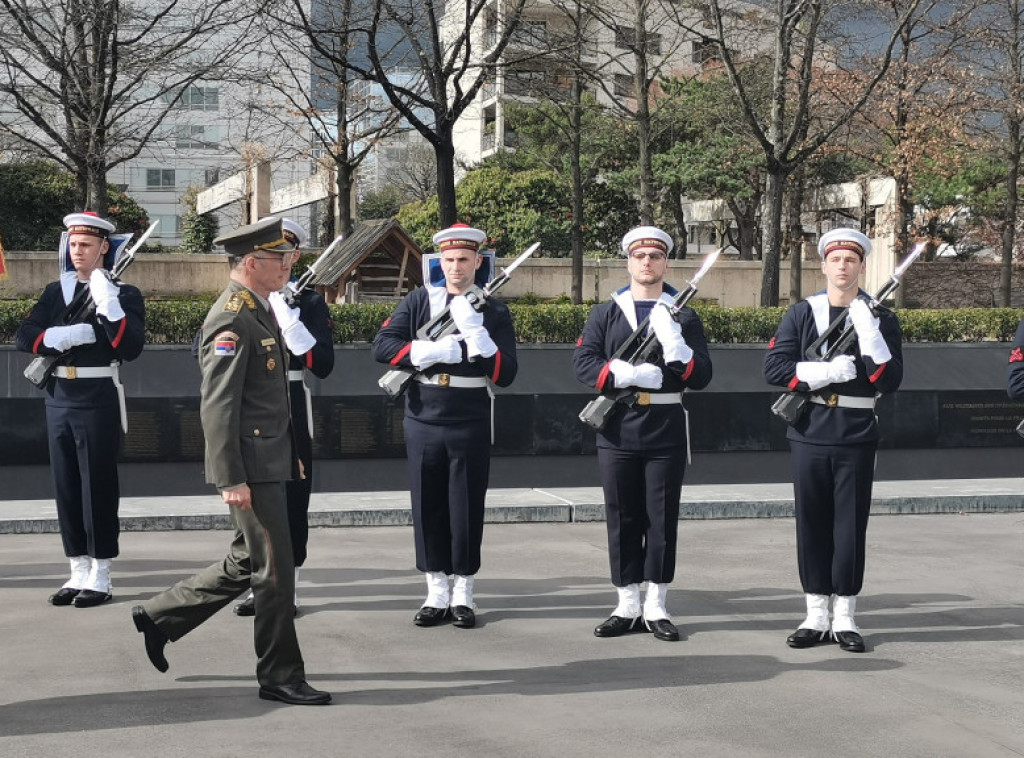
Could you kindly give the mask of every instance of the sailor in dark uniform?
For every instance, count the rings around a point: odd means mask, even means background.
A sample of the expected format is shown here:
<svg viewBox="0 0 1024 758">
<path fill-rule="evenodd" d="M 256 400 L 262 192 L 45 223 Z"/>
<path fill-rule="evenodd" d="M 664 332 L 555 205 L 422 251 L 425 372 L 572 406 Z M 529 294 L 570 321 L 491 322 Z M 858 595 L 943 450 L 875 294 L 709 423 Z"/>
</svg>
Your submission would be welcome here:
<svg viewBox="0 0 1024 758">
<path fill-rule="evenodd" d="M 411 291 L 381 328 L 372 345 L 375 360 L 397 367 L 413 367 L 419 371 L 406 394 L 404 428 L 409 468 L 417 568 L 425 573 L 429 593 L 413 622 L 420 626 L 434 626 L 451 618 L 457 627 L 474 627 L 473 578 L 480 568 L 485 499 L 489 475 L 492 413 L 490 384 L 509 386 L 517 372 L 516 339 L 508 307 L 491 298 L 482 313 L 476 311 L 464 295 L 473 284 L 483 257 L 478 250 L 486 238 L 485 232 L 459 224 L 433 235 L 444 277 L 443 286 L 427 286 Z M 433 341 L 417 339 L 416 331 L 448 306 L 458 332 Z"/>
<path fill-rule="evenodd" d="M 823 235 L 817 246 L 828 288 L 789 308 L 769 346 L 764 362 L 764 377 L 771 384 L 812 394 L 810 406 L 801 420 L 787 431 L 792 453 L 799 576 L 806 596 L 807 618 L 786 641 L 793 648 L 804 648 L 828 641 L 829 631 L 845 652 L 864 652 L 865 646 L 854 619 L 856 600 L 863 584 L 867 530 L 879 429 L 873 407 L 876 396 L 897 391 L 903 378 L 901 329 L 893 312 L 878 305 L 872 312 L 868 295 L 857 287 L 872 245 L 865 235 L 853 229 L 835 229 Z M 849 352 L 827 361 L 808 360 L 805 351 L 847 307 L 858 338 Z M 830 623 L 829 600 L 835 596 Z"/>
<path fill-rule="evenodd" d="M 680 636 L 668 613 L 666 603 L 667 587 L 674 577 L 681 489 L 688 456 L 687 414 L 682 401 L 682 391 L 704 389 L 713 375 L 703 326 L 698 315 L 688 307 L 683 308 L 678 322 L 668 312 L 677 291 L 664 281 L 674 240 L 657 227 L 644 226 L 633 229 L 622 238 L 622 252 L 627 258 L 630 284 L 614 293 L 611 301 L 593 308 L 574 353 L 574 373 L 580 381 L 599 390 L 633 388 L 636 403 L 619 407 L 597 438 L 598 461 L 605 501 L 611 576 L 619 600 L 610 617 L 593 631 L 597 637 L 616 637 L 644 626 L 659 640 L 676 641 Z M 646 317 L 662 348 L 655 362 L 633 365 L 612 356 Z M 642 606 L 640 584 L 648 582 Z"/>
<path fill-rule="evenodd" d="M 269 300 L 271 308 L 281 328 L 289 355 L 288 375 L 295 446 L 297 455 L 302 464 L 303 476 L 286 482 L 288 516 L 295 567 L 295 580 L 297 586 L 300 568 L 307 558 L 308 528 L 308 512 L 313 476 L 312 442 L 314 433 L 311 397 L 305 378 L 307 371 L 318 378 L 325 379 L 334 368 L 333 322 L 325 299 L 313 289 L 308 288 L 297 294 L 295 306 L 290 306 L 281 292 L 271 293 Z M 308 239 L 305 229 L 293 220 L 282 218 L 282 226 L 285 243 L 277 249 L 294 251 L 297 255 Z M 254 616 L 254 595 L 251 591 L 246 600 L 235 606 L 234 611 L 239 616 Z M 296 589 L 295 609 L 298 613 L 299 601 Z"/>
<path fill-rule="evenodd" d="M 69 214 L 63 219 L 67 230 L 61 242 L 61 280 L 49 284 L 14 338 L 19 350 L 40 355 L 65 356 L 46 385 L 45 401 L 49 448 L 59 522 L 65 553 L 70 558 L 71 577 L 49 600 L 54 605 L 96 606 L 113 598 L 110 577 L 111 560 L 119 555 L 119 491 L 117 459 L 123 431 L 128 430 L 123 388 L 117 375 L 120 363 L 138 358 L 144 346 L 144 300 L 136 287 L 111 280 L 109 272 L 131 235 L 113 235 L 115 225 L 91 212 Z M 93 314 L 79 323 L 67 324 L 64 316 L 73 299 L 87 289 L 96 306 Z"/>
<path fill-rule="evenodd" d="M 267 298 L 283 287 L 289 276 L 294 255 L 292 249 L 281 249 L 284 239 L 280 219 L 269 219 L 239 229 L 214 241 L 225 246 L 231 267 L 229 285 L 213 305 L 204 322 L 200 347 L 201 387 L 200 415 L 206 442 L 205 466 L 207 482 L 217 487 L 236 528 L 228 556 L 132 609 L 134 625 L 144 636 L 146 652 L 152 664 L 163 673 L 169 667 L 163 650 L 168 642 L 179 640 L 251 587 L 256 597 L 254 632 L 260 698 L 299 705 L 321 705 L 331 701 L 331 695 L 308 685 L 294 625 L 294 572 L 284 482 L 300 474 L 294 453 L 287 373 L 288 354 Z"/>
<path fill-rule="evenodd" d="M 1007 370 L 1007 393 L 1010 398 L 1017 399 L 1024 399 L 1024 319 L 1018 325 L 1012 347 L 1009 356 Z"/>
</svg>

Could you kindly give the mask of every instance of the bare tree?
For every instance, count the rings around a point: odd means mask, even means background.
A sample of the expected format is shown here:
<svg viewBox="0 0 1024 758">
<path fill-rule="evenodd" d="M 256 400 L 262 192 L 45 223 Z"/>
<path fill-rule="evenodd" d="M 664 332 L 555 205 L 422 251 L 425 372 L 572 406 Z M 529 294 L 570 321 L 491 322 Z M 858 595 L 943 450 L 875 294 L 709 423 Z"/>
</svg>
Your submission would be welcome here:
<svg viewBox="0 0 1024 758">
<path fill-rule="evenodd" d="M 0 130 L 34 151 L 54 159 L 77 176 L 79 205 L 105 214 L 107 170 L 139 155 L 143 148 L 154 139 L 186 89 L 199 80 L 216 77 L 221 70 L 241 60 L 252 24 L 252 15 L 233 0 L 167 0 L 152 2 L 128 2 L 121 0 L 0 0 L 0 126 Z"/>
<path fill-rule="evenodd" d="M 871 3 L 819 0 L 773 0 L 768 13 L 740 13 L 734 4 L 708 0 L 705 11 L 712 30 L 704 35 L 716 45 L 744 111 L 748 126 L 764 152 L 767 170 L 762 219 L 762 244 L 763 270 L 760 302 L 762 306 L 778 305 L 784 195 L 787 178 L 860 110 L 887 72 L 902 31 L 917 10 L 919 0 L 891 2 L 889 10 Z M 878 35 L 873 30 L 884 23 L 884 42 L 879 53 L 872 55 L 875 66 L 860 88 L 845 101 L 818 115 L 812 106 L 816 80 L 823 72 L 843 67 L 842 53 L 870 49 L 869 40 Z M 748 91 L 740 76 L 737 49 L 757 49 L 756 40 L 769 38 L 774 42 L 770 109 L 766 115 L 757 108 L 755 94 Z M 871 30 L 856 27 L 855 21 L 870 21 Z M 825 28 L 829 30 L 827 47 L 821 44 Z"/>
<path fill-rule="evenodd" d="M 334 169 L 337 204 L 336 234 L 345 235 L 351 233 L 353 198 L 357 170 L 378 144 L 398 132 L 400 115 L 383 97 L 374 94 L 369 83 L 353 74 L 347 64 L 353 54 L 353 26 L 358 24 L 363 5 L 347 0 L 316 4 L 314 16 L 300 11 L 308 7 L 306 2 L 285 0 L 266 6 L 262 15 L 277 32 L 276 63 L 270 83 L 285 99 L 275 107 L 282 123 L 293 123 L 296 115 L 310 132 L 313 150 L 322 150 L 326 162 Z M 281 35 L 280 29 L 289 29 L 293 33 Z"/>
<path fill-rule="evenodd" d="M 996 118 L 997 127 L 989 130 L 1005 171 L 1005 194 L 1000 222 L 1001 266 L 999 289 L 999 304 L 1008 308 L 1011 300 L 1014 251 L 1019 234 L 1020 212 L 1019 184 L 1024 153 L 1024 28 L 1024 0 L 991 0 L 984 3 L 975 18 L 974 35 L 977 45 L 969 59 L 979 77 L 979 90 L 984 100 L 983 109 Z"/>
<path fill-rule="evenodd" d="M 310 41 L 317 53 L 337 63 L 364 80 L 376 82 L 402 118 L 430 143 L 436 155 L 437 189 L 441 225 L 446 226 L 456 222 L 454 126 L 498 64 L 518 22 L 526 0 L 514 0 L 501 4 L 488 0 L 468 0 L 463 3 L 440 4 L 432 0 L 368 0 L 365 18 L 353 19 L 348 28 L 351 46 L 365 51 L 365 56 L 341 55 L 317 35 L 311 35 Z M 293 0 L 297 12 L 308 27 L 316 28 L 316 23 L 310 19 L 302 0 Z"/>
</svg>

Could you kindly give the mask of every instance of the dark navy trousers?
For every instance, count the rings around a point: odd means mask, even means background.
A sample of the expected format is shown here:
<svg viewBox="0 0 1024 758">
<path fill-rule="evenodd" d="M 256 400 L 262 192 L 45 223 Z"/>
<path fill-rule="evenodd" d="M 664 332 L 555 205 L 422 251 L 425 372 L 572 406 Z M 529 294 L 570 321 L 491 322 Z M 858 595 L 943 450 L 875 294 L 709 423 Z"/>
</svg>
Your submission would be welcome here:
<svg viewBox="0 0 1024 758">
<path fill-rule="evenodd" d="M 63 407 L 46 404 L 46 416 L 49 448 L 58 517 L 66 556 L 88 556 L 99 559 L 113 559 L 119 555 L 119 523 L 118 519 L 119 489 L 117 462 L 122 433 L 118 405 L 91 407 Z"/>
<path fill-rule="evenodd" d="M 480 569 L 485 500 L 489 477 L 490 453 L 490 418 L 447 425 L 426 424 L 406 416 L 404 424 L 413 515 L 417 570 L 424 572 L 439 572 L 471 576 Z"/>
<path fill-rule="evenodd" d="M 680 496 L 686 465 L 686 447 L 676 447 L 642 451 L 600 447 L 597 451 L 600 474 L 605 499 L 611 578 L 614 585 L 620 587 L 645 581 L 663 584 L 673 580 L 675 570 Z"/>
<path fill-rule="evenodd" d="M 866 533 L 870 508 L 877 443 L 871 442 L 854 445 L 815 445 L 790 440 L 793 468 L 799 576 L 805 593 L 825 595 L 857 596 L 862 588 L 865 566 Z"/>
</svg>

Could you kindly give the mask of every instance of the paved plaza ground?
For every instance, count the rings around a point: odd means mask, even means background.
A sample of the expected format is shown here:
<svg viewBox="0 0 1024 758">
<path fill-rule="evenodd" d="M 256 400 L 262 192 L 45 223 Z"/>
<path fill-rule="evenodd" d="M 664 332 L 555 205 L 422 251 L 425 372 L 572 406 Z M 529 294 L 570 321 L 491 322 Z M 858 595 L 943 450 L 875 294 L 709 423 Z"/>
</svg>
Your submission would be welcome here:
<svg viewBox="0 0 1024 758">
<path fill-rule="evenodd" d="M 126 532 L 115 568 L 115 602 L 95 609 L 53 608 L 45 600 L 65 579 L 66 563 L 55 534 L 0 534 L 0 672 L 0 756 L 7 758 L 343 756 L 694 756 L 720 758 L 1024 756 L 1024 512 L 926 515 L 876 515 L 869 526 L 868 570 L 858 618 L 869 648 L 864 655 L 843 653 L 833 644 L 799 652 L 784 645 L 785 637 L 803 617 L 795 566 L 793 521 L 788 518 L 702 520 L 682 522 L 678 571 L 668 600 L 684 641 L 665 644 L 644 633 L 607 641 L 591 634 L 615 602 L 608 582 L 604 523 L 489 524 L 485 531 L 484 566 L 477 579 L 478 629 L 419 629 L 410 623 L 425 589 L 413 566 L 411 530 L 402 526 L 314 529 L 299 587 L 303 608 L 297 623 L 310 682 L 335 694 L 331 707 L 285 707 L 257 699 L 251 621 L 225 611 L 166 650 L 171 671 L 161 675 L 151 667 L 130 619 L 131 606 L 223 555 L 230 536 L 225 530 Z"/>
</svg>

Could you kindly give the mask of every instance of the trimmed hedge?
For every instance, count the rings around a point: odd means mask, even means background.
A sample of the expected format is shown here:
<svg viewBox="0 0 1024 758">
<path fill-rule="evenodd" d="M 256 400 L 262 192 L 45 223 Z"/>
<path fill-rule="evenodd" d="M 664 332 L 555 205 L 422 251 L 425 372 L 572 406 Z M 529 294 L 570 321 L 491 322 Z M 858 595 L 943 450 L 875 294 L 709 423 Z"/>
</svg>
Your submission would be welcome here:
<svg viewBox="0 0 1024 758">
<path fill-rule="evenodd" d="M 1024 311 L 1017 309 L 993 308 L 972 308 L 956 310 L 900 310 L 898 315 L 906 342 L 943 342 L 1012 341 Z M 519 343 L 574 343 L 581 333 L 592 305 L 550 304 L 512 304 L 511 308 Z M 717 343 L 764 343 L 771 339 L 786 308 L 723 308 L 715 305 L 697 304 L 695 308 L 703 320 L 709 341 Z M 212 303 L 212 298 L 187 299 L 156 299 L 147 301 L 147 343 L 152 344 L 189 344 Z M 337 343 L 369 342 L 396 306 L 391 303 L 369 303 L 349 305 L 330 305 L 334 322 L 334 336 Z M 15 331 L 33 305 L 33 299 L 0 300 L 0 343 L 12 344 Z"/>
</svg>

